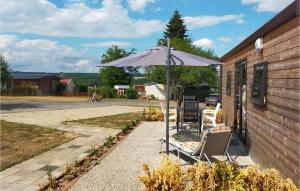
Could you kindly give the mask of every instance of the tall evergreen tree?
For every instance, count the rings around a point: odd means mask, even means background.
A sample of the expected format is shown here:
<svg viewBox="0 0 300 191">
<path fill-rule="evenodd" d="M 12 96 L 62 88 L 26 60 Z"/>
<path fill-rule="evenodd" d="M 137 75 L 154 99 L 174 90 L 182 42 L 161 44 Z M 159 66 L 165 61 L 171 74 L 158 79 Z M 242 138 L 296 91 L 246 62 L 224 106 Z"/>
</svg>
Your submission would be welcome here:
<svg viewBox="0 0 300 191">
<path fill-rule="evenodd" d="M 166 25 L 166 29 L 164 33 L 164 37 L 165 39 L 169 37 L 170 39 L 175 38 L 184 39 L 188 37 L 187 33 L 187 29 L 183 19 L 178 10 L 175 10 L 175 11 L 170 20 L 168 24 Z"/>
</svg>

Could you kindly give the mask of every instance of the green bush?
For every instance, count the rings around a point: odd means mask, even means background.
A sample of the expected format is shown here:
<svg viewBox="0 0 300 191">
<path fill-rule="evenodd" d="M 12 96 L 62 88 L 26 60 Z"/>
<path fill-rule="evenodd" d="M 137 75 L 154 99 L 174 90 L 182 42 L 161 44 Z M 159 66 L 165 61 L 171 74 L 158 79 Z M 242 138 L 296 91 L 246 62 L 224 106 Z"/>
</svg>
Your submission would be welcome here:
<svg viewBox="0 0 300 191">
<path fill-rule="evenodd" d="M 102 98 L 112 98 L 116 97 L 116 93 L 115 89 L 109 87 L 105 87 L 105 86 L 103 87 L 89 88 L 89 96 L 92 96 L 93 93 L 96 93 L 97 95 L 101 95 Z"/>
<path fill-rule="evenodd" d="M 103 145 L 109 148 L 113 145 L 113 137 L 111 136 L 107 136 L 109 137 L 105 137 L 105 141 L 104 141 Z"/>
<path fill-rule="evenodd" d="M 100 90 L 101 94 L 103 98 L 114 98 L 116 95 L 115 89 L 108 87 L 101 87 Z"/>
<path fill-rule="evenodd" d="M 126 90 L 126 95 L 128 99 L 137 99 L 138 97 L 138 93 L 135 89 L 131 88 L 130 88 Z"/>
<path fill-rule="evenodd" d="M 84 84 L 80 84 L 77 86 L 75 87 L 79 90 L 78 91 L 82 93 L 87 92 L 88 88 L 88 86 Z"/>
<path fill-rule="evenodd" d="M 122 128 L 122 133 L 126 133 L 125 134 L 130 130 L 133 128 L 128 124 L 126 125 Z"/>
</svg>

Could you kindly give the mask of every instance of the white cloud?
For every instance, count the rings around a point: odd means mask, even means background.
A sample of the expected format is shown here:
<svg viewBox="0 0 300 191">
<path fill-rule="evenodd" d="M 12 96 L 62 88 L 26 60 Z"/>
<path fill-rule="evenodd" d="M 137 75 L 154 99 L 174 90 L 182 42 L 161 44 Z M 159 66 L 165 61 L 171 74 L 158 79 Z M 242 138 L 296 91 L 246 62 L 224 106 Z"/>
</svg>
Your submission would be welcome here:
<svg viewBox="0 0 300 191">
<path fill-rule="evenodd" d="M 33 71 L 56 72 L 64 71 L 73 72 L 89 72 L 93 71 L 96 72 L 97 70 L 96 66 L 97 62 L 95 59 L 89 57 L 83 52 L 77 51 L 71 47 L 61 44 L 55 41 L 48 40 L 42 39 L 33 39 L 35 40 L 27 39 L 20 40 L 14 35 L 0 35 L 0 43 L 1 51 L 3 55 L 9 64 L 11 69 L 21 71 Z"/>
<path fill-rule="evenodd" d="M 11 44 L 15 43 L 16 39 L 17 40 L 16 36 L 10 35 L 0 35 L 0 48 L 1 50 L 6 48 L 10 46 Z"/>
<path fill-rule="evenodd" d="M 241 3 L 244 4 L 256 4 L 255 8 L 258 12 L 262 12 L 266 11 L 271 12 L 278 12 L 285 8 L 287 6 L 294 1 L 292 0 L 241 0 Z"/>
<path fill-rule="evenodd" d="M 232 39 L 229 37 L 222 36 L 218 38 L 219 41 L 226 42 L 230 42 Z"/>
<path fill-rule="evenodd" d="M 133 19 L 129 17 L 127 9 L 123 7 L 120 0 L 103 0 L 101 4 L 101 8 L 92 8 L 83 3 L 78 2 L 66 4 L 64 8 L 60 8 L 48 1 L 44 0 L 10 0 L 8 1 L 0 1 L 1 32 L 5 33 L 10 32 L 40 34 L 38 35 L 61 36 L 86 37 L 97 37 L 132 38 L 136 38 L 148 36 L 163 29 L 163 23 L 159 20 L 155 20 Z"/>
<path fill-rule="evenodd" d="M 237 23 L 242 23 L 245 21 L 243 20 L 244 16 L 243 13 L 238 15 L 232 15 L 214 16 L 209 16 L 203 15 L 205 16 L 184 17 L 185 22 L 189 29 L 204 27 L 215 25 L 225 22 L 233 21 Z"/>
<path fill-rule="evenodd" d="M 91 43 L 87 43 L 83 44 L 83 46 L 90 47 L 112 47 L 110 46 L 114 45 L 122 47 L 130 46 L 132 44 L 129 42 L 125 42 L 113 41 L 110 41 L 106 42 L 101 42 Z"/>
<path fill-rule="evenodd" d="M 198 47 L 209 48 L 211 48 L 214 44 L 215 43 L 211 40 L 207 38 L 202 38 L 202 39 L 194 41 L 193 44 L 194 45 Z"/>
<path fill-rule="evenodd" d="M 132 11 L 137 12 L 141 12 L 141 13 L 145 11 L 145 7 L 146 8 L 148 4 L 153 3 L 155 3 L 155 0 L 129 0 L 127 1 L 129 6 Z"/>
</svg>

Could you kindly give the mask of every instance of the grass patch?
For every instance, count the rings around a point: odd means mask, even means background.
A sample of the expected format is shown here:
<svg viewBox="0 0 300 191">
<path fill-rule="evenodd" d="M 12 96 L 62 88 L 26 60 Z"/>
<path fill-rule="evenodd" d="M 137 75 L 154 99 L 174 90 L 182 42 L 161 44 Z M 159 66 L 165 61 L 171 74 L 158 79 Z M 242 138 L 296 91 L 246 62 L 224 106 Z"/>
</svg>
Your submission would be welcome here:
<svg viewBox="0 0 300 191">
<path fill-rule="evenodd" d="M 106 128 L 121 129 L 128 124 L 132 122 L 132 120 L 134 120 L 138 119 L 138 120 L 142 119 L 142 113 L 140 112 L 131 112 L 133 113 L 128 113 L 115 115 L 98 117 L 85 119 L 75 120 L 70 121 L 66 121 L 67 123 L 71 122 L 72 123 L 78 123 L 86 125 L 104 128 Z"/>
<path fill-rule="evenodd" d="M 38 155 L 53 148 L 71 140 L 78 136 L 72 133 L 49 128 L 42 127 L 34 125 L 23 124 L 19 123 L 9 122 L 2 120 L 0 120 L 1 125 L 0 128 L 0 136 L 1 140 L 0 151 L 1 154 L 0 159 L 0 171 L 4 170 L 10 167 L 23 161 Z"/>
</svg>

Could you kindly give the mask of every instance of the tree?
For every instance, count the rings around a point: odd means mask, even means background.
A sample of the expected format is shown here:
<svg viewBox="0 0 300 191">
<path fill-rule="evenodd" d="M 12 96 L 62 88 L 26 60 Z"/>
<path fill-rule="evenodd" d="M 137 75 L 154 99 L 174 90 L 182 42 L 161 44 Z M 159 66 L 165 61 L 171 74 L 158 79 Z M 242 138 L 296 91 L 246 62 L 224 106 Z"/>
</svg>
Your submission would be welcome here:
<svg viewBox="0 0 300 191">
<path fill-rule="evenodd" d="M 101 85 L 104 86 L 112 87 L 117 84 L 130 84 L 131 82 L 131 73 L 133 73 L 137 71 L 138 70 L 130 67 L 128 69 L 116 67 L 105 67 L 107 68 L 102 68 L 100 71 L 100 75 Z M 101 64 L 103 64 L 122 58 L 130 55 L 134 53 L 135 53 L 135 49 L 132 49 L 128 52 L 123 49 L 122 49 L 117 46 L 112 46 L 112 47 L 108 49 L 106 53 L 102 55 L 101 60 Z"/>
<path fill-rule="evenodd" d="M 11 81 L 12 78 L 10 74 L 10 70 L 6 61 L 5 60 L 4 56 L 0 55 L 0 59 L 1 75 L 1 87 L 4 87 L 9 85 Z"/>
<path fill-rule="evenodd" d="M 166 26 L 166 29 L 164 33 L 164 38 L 171 38 L 169 39 L 175 38 L 184 39 L 188 37 L 187 33 L 187 29 L 183 19 L 178 10 L 175 10 L 175 11 L 171 18 L 169 22 Z"/>
<path fill-rule="evenodd" d="M 188 31 L 180 13 L 176 10 L 172 16 L 169 22 L 166 26 L 166 30 L 164 32 L 164 38 L 158 40 L 157 45 L 167 45 L 167 38 L 170 38 L 170 45 L 175 49 L 195 55 L 211 59 L 218 59 L 213 50 L 211 49 L 205 50 L 192 44 L 192 40 L 186 33 Z M 186 86 L 195 86 L 199 85 L 203 83 L 207 83 L 212 85 L 216 85 L 217 81 L 217 72 L 215 67 L 190 67 L 176 66 L 172 66 L 170 74 L 173 84 L 177 83 Z M 153 81 L 159 83 L 165 83 L 166 79 L 166 68 L 163 66 L 151 66 L 146 68 L 146 76 L 149 81 Z"/>
<path fill-rule="evenodd" d="M 102 54 L 101 59 L 101 64 L 103 64 L 119 59 L 130 55 L 135 53 L 136 51 L 135 49 L 131 49 L 131 50 L 127 52 L 123 49 L 118 47 L 119 46 L 113 45 L 112 47 L 107 50 L 105 54 Z"/>
</svg>

